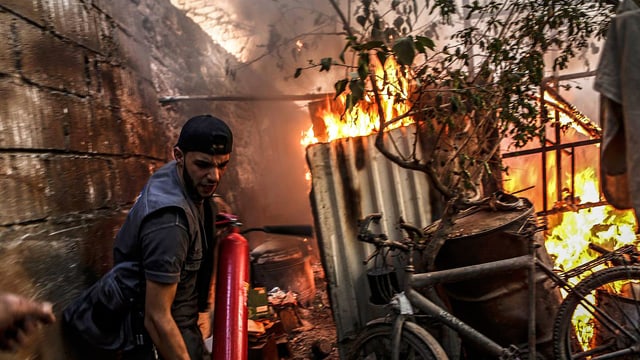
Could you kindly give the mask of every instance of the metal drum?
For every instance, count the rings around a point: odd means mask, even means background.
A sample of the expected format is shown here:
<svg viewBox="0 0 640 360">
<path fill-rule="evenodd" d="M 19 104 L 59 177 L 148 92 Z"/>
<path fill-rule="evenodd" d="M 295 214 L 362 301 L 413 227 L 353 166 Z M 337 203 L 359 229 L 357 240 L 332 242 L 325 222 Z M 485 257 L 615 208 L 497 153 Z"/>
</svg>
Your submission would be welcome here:
<svg viewBox="0 0 640 360">
<path fill-rule="evenodd" d="M 524 198 L 526 206 L 520 210 L 499 211 L 483 208 L 471 208 L 455 216 L 453 226 L 435 261 L 436 271 L 507 259 L 529 254 L 530 241 L 534 240 L 539 246 L 536 251 L 539 258 L 547 264 L 552 264 L 551 260 L 543 244 L 543 240 L 540 234 L 533 235 L 528 231 L 524 231 L 528 222 L 535 221 L 533 205 Z M 514 344 L 525 346 L 528 341 L 528 277 L 527 268 L 485 276 L 481 278 L 445 284 L 439 289 L 454 315 L 503 346 Z M 560 293 L 549 278 L 541 270 L 536 271 L 536 313 L 537 353 L 548 359 L 552 359 L 552 333 L 553 321 L 561 301 Z M 483 354 L 469 346 L 464 346 L 469 359 L 483 359 Z M 437 221 L 426 229 L 427 233 L 438 225 Z"/>
<path fill-rule="evenodd" d="M 278 287 L 285 291 L 294 291 L 298 296 L 297 300 L 304 306 L 310 305 L 315 297 L 316 291 L 313 271 L 308 254 L 304 251 L 302 243 L 288 240 L 269 240 L 257 247 L 251 251 L 252 281 L 255 286 L 259 286 L 266 287 L 268 291 L 275 287 Z"/>
</svg>

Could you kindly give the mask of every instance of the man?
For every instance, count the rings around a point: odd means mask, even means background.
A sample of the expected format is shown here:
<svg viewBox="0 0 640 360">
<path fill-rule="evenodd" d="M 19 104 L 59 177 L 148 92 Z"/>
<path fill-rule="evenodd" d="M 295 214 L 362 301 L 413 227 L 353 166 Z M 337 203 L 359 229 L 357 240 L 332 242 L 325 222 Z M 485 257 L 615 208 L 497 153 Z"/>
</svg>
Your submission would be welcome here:
<svg viewBox="0 0 640 360">
<path fill-rule="evenodd" d="M 26 343 L 27 339 L 33 332 L 37 328 L 42 324 L 49 324 L 55 321 L 55 317 L 52 310 L 52 304 L 47 302 L 38 302 L 13 293 L 0 293 L 0 349 L 3 350 L 13 351 Z"/>
<path fill-rule="evenodd" d="M 207 356 L 202 335 L 197 323 L 199 312 L 207 312 L 209 291 L 214 263 L 215 233 L 214 215 L 217 211 L 212 197 L 229 162 L 233 139 L 231 129 L 221 120 L 208 114 L 191 118 L 184 124 L 174 151 L 174 160 L 161 168 L 149 179 L 116 237 L 114 248 L 114 263 L 141 260 L 146 285 L 144 300 L 144 326 L 161 359 L 202 359 Z M 140 358 L 140 354 L 130 354 L 130 358 Z"/>
</svg>

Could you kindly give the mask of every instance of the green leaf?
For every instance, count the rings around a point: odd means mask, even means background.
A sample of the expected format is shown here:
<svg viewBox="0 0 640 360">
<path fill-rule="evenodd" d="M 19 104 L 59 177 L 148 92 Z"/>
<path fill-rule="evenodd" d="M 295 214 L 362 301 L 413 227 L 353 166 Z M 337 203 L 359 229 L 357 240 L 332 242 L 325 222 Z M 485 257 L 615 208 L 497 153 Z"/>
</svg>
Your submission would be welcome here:
<svg viewBox="0 0 640 360">
<path fill-rule="evenodd" d="M 336 94 L 335 98 L 339 97 L 346 89 L 348 82 L 348 80 L 346 79 L 342 79 L 338 81 L 334 84 L 334 86 Z"/>
<path fill-rule="evenodd" d="M 406 37 L 395 40 L 393 47 L 393 51 L 399 64 L 408 66 L 412 65 L 414 59 L 416 54 L 412 39 L 411 37 Z"/>
<path fill-rule="evenodd" d="M 395 28 L 400 29 L 405 22 L 404 18 L 402 16 L 398 16 L 393 22 L 394 27 L 397 27 Z"/>
<path fill-rule="evenodd" d="M 416 48 L 421 49 L 423 49 L 419 52 L 423 53 L 427 53 L 426 52 L 425 48 L 429 49 L 433 51 L 435 48 L 435 44 L 433 40 L 431 38 L 423 36 L 416 36 L 415 40 L 415 44 Z"/>
<path fill-rule="evenodd" d="M 332 58 L 329 57 L 321 59 L 320 63 L 321 65 L 320 72 L 325 71 L 329 71 L 331 67 L 332 63 Z"/>
<path fill-rule="evenodd" d="M 354 104 L 363 99 L 364 95 L 364 82 L 365 81 L 357 79 L 359 80 L 352 80 L 349 82 L 349 86 Z"/>
<path fill-rule="evenodd" d="M 359 16 L 357 16 L 356 19 L 357 22 L 360 26 L 365 27 L 365 26 L 367 19 L 365 16 L 361 15 Z"/>
<path fill-rule="evenodd" d="M 358 74 L 360 79 L 365 80 L 369 75 L 369 57 L 368 53 L 364 52 L 362 53 L 361 53 L 359 57 L 358 68 Z"/>
<path fill-rule="evenodd" d="M 462 109 L 462 104 L 458 95 L 453 95 L 451 98 L 451 104 L 452 112 L 455 113 Z"/>
</svg>

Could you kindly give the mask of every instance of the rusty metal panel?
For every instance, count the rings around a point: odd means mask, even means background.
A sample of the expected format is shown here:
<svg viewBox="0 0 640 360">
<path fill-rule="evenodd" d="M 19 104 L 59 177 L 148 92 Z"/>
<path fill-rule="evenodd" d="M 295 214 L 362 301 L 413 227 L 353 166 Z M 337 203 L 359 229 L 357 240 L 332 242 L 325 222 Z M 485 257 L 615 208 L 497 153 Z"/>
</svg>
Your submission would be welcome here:
<svg viewBox="0 0 640 360">
<path fill-rule="evenodd" d="M 371 263 L 365 266 L 363 262 L 373 250 L 373 246 L 357 241 L 357 221 L 372 213 L 382 213 L 381 224 L 374 230 L 384 232 L 392 239 L 400 240 L 402 235 L 397 226 L 400 215 L 406 221 L 419 226 L 427 226 L 431 218 L 428 181 L 426 174 L 401 168 L 384 157 L 375 147 L 375 135 L 365 137 L 349 138 L 309 146 L 306 151 L 307 160 L 312 177 L 312 189 L 311 196 L 318 240 L 326 277 L 340 345 L 352 337 L 368 321 L 387 312 L 381 306 L 370 304 L 370 293 L 367 281 L 367 269 L 373 267 Z M 391 131 L 389 135 L 400 148 L 410 149 L 415 127 L 410 126 Z"/>
</svg>

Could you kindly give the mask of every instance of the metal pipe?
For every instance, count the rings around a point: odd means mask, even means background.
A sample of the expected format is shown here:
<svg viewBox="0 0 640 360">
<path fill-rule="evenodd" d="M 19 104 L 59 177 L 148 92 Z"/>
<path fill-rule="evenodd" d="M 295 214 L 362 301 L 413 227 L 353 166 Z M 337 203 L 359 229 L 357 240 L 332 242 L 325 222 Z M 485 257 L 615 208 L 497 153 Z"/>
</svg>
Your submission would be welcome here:
<svg viewBox="0 0 640 360">
<path fill-rule="evenodd" d="M 597 72 L 596 70 L 592 70 L 592 71 L 581 72 L 569 74 L 554 76 L 549 77 L 542 80 L 541 85 L 545 86 L 547 82 L 555 81 L 558 82 L 577 79 L 586 77 L 595 76 Z"/>
<path fill-rule="evenodd" d="M 438 314 L 437 318 L 446 325 L 456 330 L 461 336 L 470 341 L 481 346 L 494 356 L 499 357 L 503 355 L 505 351 L 501 346 L 446 311 L 433 303 L 424 297 L 419 293 L 412 289 L 407 289 L 406 294 L 407 298 L 409 298 L 411 302 L 428 314 Z"/>
<path fill-rule="evenodd" d="M 556 183 L 556 202 L 561 202 L 563 198 L 562 193 L 562 154 L 559 148 L 555 148 L 555 161 Z M 560 144 L 562 136 L 561 132 L 560 119 L 560 115 L 557 110 L 554 114 L 554 119 L 555 127 L 554 125 L 555 140 L 554 140 L 556 144 Z M 554 82 L 555 87 L 557 87 L 557 81 Z"/>
<path fill-rule="evenodd" d="M 528 299 L 529 310 L 528 323 L 528 346 L 529 350 L 528 359 L 536 359 L 536 340 L 537 336 L 536 329 L 536 320 L 537 316 L 536 309 L 536 287 L 537 283 L 536 278 L 536 248 L 535 237 L 532 235 L 528 237 L 529 241 L 529 254 L 531 259 L 529 264 L 528 279 L 529 286 L 528 291 L 529 298 Z"/>
<path fill-rule="evenodd" d="M 335 94 L 326 93 L 322 94 L 285 95 L 262 96 L 254 95 L 230 95 L 226 96 L 204 95 L 171 96 L 159 98 L 159 102 L 164 105 L 166 104 L 183 101 L 228 101 L 232 102 L 237 101 L 247 101 L 251 102 L 260 101 L 307 101 L 320 100 L 328 98 L 333 98 Z"/>
<path fill-rule="evenodd" d="M 530 149 L 506 153 L 501 156 L 504 158 L 510 158 L 519 156 L 528 155 L 545 152 L 557 150 L 562 150 L 577 147 L 595 144 L 598 144 L 602 141 L 599 139 L 589 139 L 591 140 L 586 140 L 569 143 L 548 145 L 543 147 L 534 149 Z"/>
<path fill-rule="evenodd" d="M 489 274 L 518 269 L 523 269 L 530 265 L 531 255 L 522 255 L 522 256 L 479 264 L 444 270 L 425 273 L 413 274 L 412 278 L 411 287 L 422 287 L 431 286 L 434 284 L 453 282 L 484 277 Z"/>
<path fill-rule="evenodd" d="M 547 181 L 546 156 L 546 149 L 547 145 L 546 134 L 546 124 L 544 131 L 542 135 L 540 152 L 541 154 L 542 180 L 542 184 L 543 188 L 542 195 L 543 207 L 542 211 L 546 212 L 548 208 L 548 192 L 546 187 Z M 540 114 L 545 115 L 544 86 L 540 86 Z"/>
</svg>

